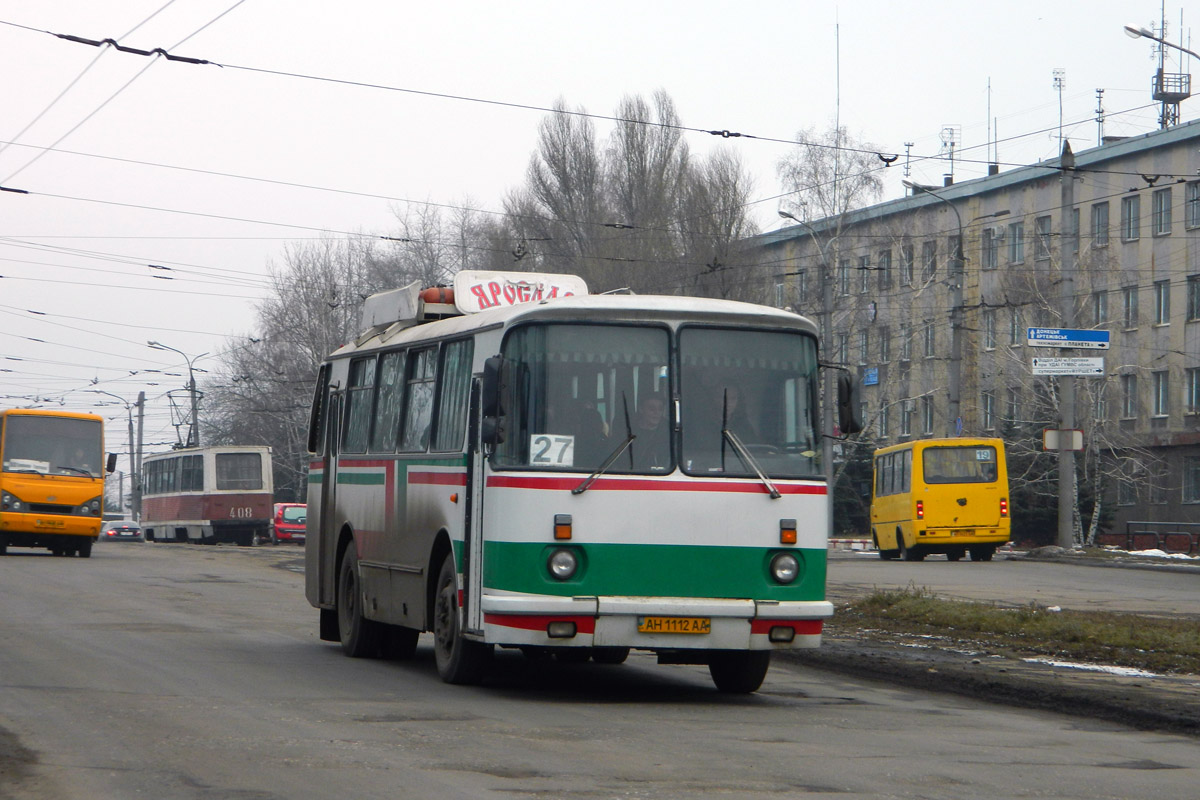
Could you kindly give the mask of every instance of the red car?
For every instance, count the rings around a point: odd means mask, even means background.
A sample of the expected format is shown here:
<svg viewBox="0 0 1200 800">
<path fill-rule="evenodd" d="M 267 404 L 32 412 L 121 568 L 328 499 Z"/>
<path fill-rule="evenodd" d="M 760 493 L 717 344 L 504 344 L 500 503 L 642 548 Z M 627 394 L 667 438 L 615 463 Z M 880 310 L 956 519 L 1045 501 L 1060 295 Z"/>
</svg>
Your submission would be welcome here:
<svg viewBox="0 0 1200 800">
<path fill-rule="evenodd" d="M 306 505 L 294 503 L 276 503 L 274 507 L 272 523 L 272 538 L 275 543 L 284 542 L 294 542 L 302 544 L 305 542 L 306 528 Z"/>
</svg>

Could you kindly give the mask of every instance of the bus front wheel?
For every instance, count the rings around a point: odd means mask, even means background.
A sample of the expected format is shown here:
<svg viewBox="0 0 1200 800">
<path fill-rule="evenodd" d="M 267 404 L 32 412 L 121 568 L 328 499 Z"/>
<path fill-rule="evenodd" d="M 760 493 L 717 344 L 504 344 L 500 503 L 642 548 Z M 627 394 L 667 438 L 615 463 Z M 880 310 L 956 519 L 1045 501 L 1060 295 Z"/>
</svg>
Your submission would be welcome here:
<svg viewBox="0 0 1200 800">
<path fill-rule="evenodd" d="M 363 616 L 361 587 L 358 569 L 358 560 L 355 546 L 352 541 L 345 554 L 340 566 L 336 599 L 338 627 L 343 650 L 348 656 L 356 658 L 378 656 L 380 652 L 380 634 L 379 623 L 367 619 Z"/>
<path fill-rule="evenodd" d="M 771 652 L 766 650 L 736 651 L 714 653 L 709 663 L 709 672 L 716 687 L 721 693 L 746 694 L 756 692 L 763 683 L 770 664 Z"/>
<path fill-rule="evenodd" d="M 480 682 L 492 653 L 491 646 L 463 638 L 460 631 L 457 577 L 453 553 L 447 553 L 442 563 L 435 588 L 433 625 L 435 660 L 439 674 L 444 682 L 452 684 L 471 684 Z"/>
</svg>

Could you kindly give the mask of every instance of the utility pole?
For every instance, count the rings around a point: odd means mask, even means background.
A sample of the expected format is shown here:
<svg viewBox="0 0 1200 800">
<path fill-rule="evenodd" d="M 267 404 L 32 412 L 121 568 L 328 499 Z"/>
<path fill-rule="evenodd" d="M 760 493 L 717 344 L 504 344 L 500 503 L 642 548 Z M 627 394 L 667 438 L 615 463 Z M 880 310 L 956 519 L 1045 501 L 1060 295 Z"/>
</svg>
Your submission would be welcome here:
<svg viewBox="0 0 1200 800">
<path fill-rule="evenodd" d="M 1070 229 L 1074 206 L 1075 159 L 1068 140 L 1064 145 L 1060 161 L 1061 190 L 1060 223 L 1060 308 L 1064 327 L 1073 328 L 1075 321 L 1074 281 L 1075 277 L 1075 253 L 1071 243 L 1073 233 Z M 1058 457 L 1058 514 L 1057 545 L 1069 549 L 1074 546 L 1075 477 L 1075 452 L 1064 447 L 1066 434 L 1060 432 Z M 1075 429 L 1075 400 L 1076 378 L 1072 376 L 1059 376 L 1058 380 L 1059 392 L 1060 431 L 1066 431 Z"/>
<path fill-rule="evenodd" d="M 131 451 L 131 455 L 136 453 L 136 461 L 132 478 L 131 491 L 132 515 L 134 520 L 140 522 L 141 514 L 143 482 L 142 469 L 142 451 L 144 423 L 145 392 L 140 390 L 137 401 L 138 417 L 136 448 Z"/>
</svg>

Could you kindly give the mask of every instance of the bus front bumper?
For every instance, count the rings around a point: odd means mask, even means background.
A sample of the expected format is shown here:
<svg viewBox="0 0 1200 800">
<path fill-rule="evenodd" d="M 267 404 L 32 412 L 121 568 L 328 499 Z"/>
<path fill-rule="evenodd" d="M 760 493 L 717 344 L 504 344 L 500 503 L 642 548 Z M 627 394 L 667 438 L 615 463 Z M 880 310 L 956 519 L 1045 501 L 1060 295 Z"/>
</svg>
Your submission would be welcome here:
<svg viewBox="0 0 1200 800">
<path fill-rule="evenodd" d="M 814 648 L 819 646 L 824 621 L 833 615 L 833 605 L 827 601 L 788 602 L 703 598 L 579 597 L 483 595 L 484 642 L 514 646 L 621 647 L 654 650 L 765 650 Z"/>
</svg>

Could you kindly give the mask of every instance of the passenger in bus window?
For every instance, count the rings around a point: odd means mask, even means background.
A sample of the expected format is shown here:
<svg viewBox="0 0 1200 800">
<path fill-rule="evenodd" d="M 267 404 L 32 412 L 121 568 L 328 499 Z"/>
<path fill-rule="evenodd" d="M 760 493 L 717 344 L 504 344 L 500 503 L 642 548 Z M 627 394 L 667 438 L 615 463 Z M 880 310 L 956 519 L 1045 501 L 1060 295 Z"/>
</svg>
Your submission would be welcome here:
<svg viewBox="0 0 1200 800">
<path fill-rule="evenodd" d="M 632 433 L 637 437 L 630 446 L 633 470 L 662 472 L 670 468 L 669 425 L 667 418 L 667 399 L 658 393 L 643 397 L 636 411 L 632 424 Z"/>
</svg>

